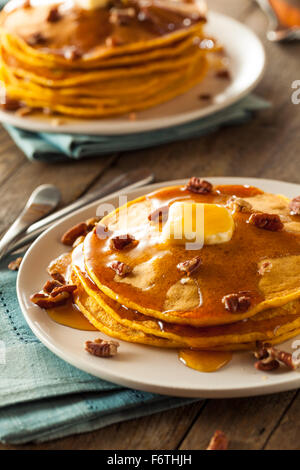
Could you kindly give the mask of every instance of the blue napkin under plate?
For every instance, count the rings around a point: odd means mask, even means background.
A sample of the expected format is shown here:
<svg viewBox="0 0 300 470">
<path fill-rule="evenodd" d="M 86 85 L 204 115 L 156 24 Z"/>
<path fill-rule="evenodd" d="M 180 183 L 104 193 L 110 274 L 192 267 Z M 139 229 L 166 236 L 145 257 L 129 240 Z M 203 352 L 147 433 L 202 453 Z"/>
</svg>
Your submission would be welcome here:
<svg viewBox="0 0 300 470">
<path fill-rule="evenodd" d="M 198 137 L 214 131 L 223 126 L 233 125 L 245 122 L 252 118 L 253 112 L 266 109 L 270 106 L 269 102 L 255 95 L 251 94 L 238 102 L 221 111 L 197 120 L 180 125 L 159 130 L 121 135 L 98 135 L 100 136 L 69 134 L 29 132 L 6 124 L 4 126 L 20 149 L 25 153 L 29 160 L 35 160 L 47 162 L 55 162 L 70 159 L 76 160 L 87 157 L 106 155 L 117 152 L 141 149 L 177 141 Z"/>
<path fill-rule="evenodd" d="M 40 442 L 99 429 L 111 424 L 147 415 L 191 403 L 196 400 L 163 396 L 124 388 L 92 376 L 68 364 L 49 351 L 32 333 L 21 312 L 16 295 L 16 273 L 6 269 L 10 259 L 0 262 L 0 441 L 4 443 L 21 444 L 32 442 Z"/>
</svg>

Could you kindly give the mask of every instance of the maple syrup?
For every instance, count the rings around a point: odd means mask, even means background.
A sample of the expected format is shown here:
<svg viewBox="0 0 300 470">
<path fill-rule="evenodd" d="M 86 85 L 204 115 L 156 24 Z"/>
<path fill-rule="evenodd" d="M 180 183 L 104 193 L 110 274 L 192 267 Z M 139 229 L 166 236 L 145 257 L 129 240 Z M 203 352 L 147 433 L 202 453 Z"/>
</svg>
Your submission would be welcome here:
<svg viewBox="0 0 300 470">
<path fill-rule="evenodd" d="M 232 353 L 228 351 L 203 351 L 188 349 L 181 349 L 178 355 L 180 361 L 184 363 L 188 367 L 197 370 L 201 372 L 215 372 L 229 363 L 232 358 Z"/>
<path fill-rule="evenodd" d="M 78 308 L 74 303 L 70 301 L 66 304 L 52 309 L 48 309 L 47 312 L 51 319 L 57 323 L 75 329 L 87 331 L 98 331 L 84 316 Z"/>
</svg>

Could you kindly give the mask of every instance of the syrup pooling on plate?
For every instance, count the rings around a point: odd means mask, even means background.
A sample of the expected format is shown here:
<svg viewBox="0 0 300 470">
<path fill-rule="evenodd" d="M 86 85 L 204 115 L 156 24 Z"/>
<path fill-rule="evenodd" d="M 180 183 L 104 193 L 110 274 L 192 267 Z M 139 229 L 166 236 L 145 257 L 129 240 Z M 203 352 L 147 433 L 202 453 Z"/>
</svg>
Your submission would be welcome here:
<svg viewBox="0 0 300 470">
<path fill-rule="evenodd" d="M 258 271 L 259 263 L 265 259 L 286 259 L 300 254 L 300 242 L 299 233 L 285 230 L 276 233 L 260 229 L 248 223 L 249 214 L 241 212 L 234 213 L 235 228 L 231 241 L 219 245 L 205 246 L 200 250 L 189 251 L 177 246 L 160 244 L 152 222 L 148 220 L 148 216 L 153 210 L 177 201 L 188 200 L 200 203 L 226 204 L 232 195 L 249 199 L 259 199 L 262 192 L 256 188 L 236 186 L 219 186 L 210 194 L 194 194 L 181 187 L 167 188 L 156 192 L 129 205 L 133 210 L 133 216 L 128 225 L 129 230 L 139 243 L 133 249 L 125 250 L 120 253 L 110 250 L 109 239 L 100 239 L 97 235 L 97 230 L 84 242 L 85 263 L 89 274 L 100 289 L 114 299 L 118 295 L 119 302 L 129 307 L 133 306 L 139 311 L 155 315 L 159 313 L 161 319 L 192 324 L 209 325 L 236 321 L 249 315 L 232 314 L 225 310 L 222 301 L 223 297 L 229 294 L 239 292 L 248 292 L 251 299 L 251 311 L 261 307 L 267 296 L 260 288 L 261 276 Z M 201 291 L 201 301 L 194 308 L 173 310 L 166 308 L 166 298 L 169 290 L 183 279 L 176 266 L 198 253 L 202 260 L 201 269 L 192 276 Z M 132 275 L 120 280 L 107 265 L 114 260 L 120 260 L 138 271 L 139 269 L 146 274 L 138 279 L 139 284 Z M 110 224 L 111 219 L 109 215 L 103 221 L 108 224 L 109 229 L 114 230 L 114 224 Z M 139 207 L 143 208 L 138 214 L 134 216 Z"/>
<path fill-rule="evenodd" d="M 231 361 L 232 357 L 232 353 L 225 351 L 198 351 L 190 349 L 179 350 L 179 360 L 184 363 L 188 367 L 197 370 L 201 372 L 215 372 L 223 367 Z"/>
</svg>

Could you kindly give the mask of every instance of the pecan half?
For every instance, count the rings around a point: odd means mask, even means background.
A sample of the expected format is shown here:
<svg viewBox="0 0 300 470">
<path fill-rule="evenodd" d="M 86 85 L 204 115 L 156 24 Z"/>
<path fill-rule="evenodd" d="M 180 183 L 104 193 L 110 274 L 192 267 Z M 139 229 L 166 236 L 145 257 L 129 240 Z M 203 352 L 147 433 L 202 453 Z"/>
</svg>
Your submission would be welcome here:
<svg viewBox="0 0 300 470">
<path fill-rule="evenodd" d="M 293 198 L 290 202 L 289 207 L 291 215 L 300 215 L 300 196 Z"/>
<path fill-rule="evenodd" d="M 132 235 L 128 234 L 124 235 L 122 235 L 111 238 L 110 243 L 111 250 L 112 249 L 120 251 L 128 247 L 132 247 L 137 245 L 138 242 L 135 239 Z"/>
<path fill-rule="evenodd" d="M 228 450 L 228 440 L 223 431 L 217 430 L 214 434 L 210 441 L 210 442 L 206 450 Z"/>
<path fill-rule="evenodd" d="M 224 305 L 226 310 L 232 313 L 243 312 L 247 311 L 249 308 L 251 304 L 251 300 L 250 296 L 245 293 L 242 292 L 238 293 L 229 294 L 223 297 L 222 302 Z"/>
<path fill-rule="evenodd" d="M 228 201 L 226 205 L 228 208 L 234 212 L 250 212 L 252 209 L 252 205 L 247 201 L 241 198 L 235 197 L 237 196 L 232 196 Z"/>
<path fill-rule="evenodd" d="M 67 293 L 71 294 L 77 289 L 77 285 L 67 284 L 65 285 L 59 286 L 54 288 L 51 292 L 51 297 L 56 297 L 62 293 L 66 292 Z"/>
<path fill-rule="evenodd" d="M 40 293 L 35 294 L 30 297 L 30 300 L 41 308 L 45 309 L 49 309 L 57 307 L 63 305 L 67 302 L 71 295 L 67 292 L 63 292 L 55 297 Z"/>
<path fill-rule="evenodd" d="M 19 257 L 17 258 L 11 262 L 9 263 L 8 268 L 9 270 L 14 271 L 18 271 L 19 269 L 23 258 L 21 257 Z"/>
<path fill-rule="evenodd" d="M 61 19 L 61 14 L 60 14 L 58 5 L 56 5 L 51 8 L 47 17 L 47 21 L 52 23 L 57 22 Z"/>
<path fill-rule="evenodd" d="M 87 231 L 87 223 L 83 222 L 76 225 L 71 228 L 62 236 L 61 241 L 64 245 L 72 246 L 76 239 L 80 236 L 86 235 Z"/>
<path fill-rule="evenodd" d="M 271 344 L 258 341 L 256 344 L 256 349 L 254 352 L 254 356 L 259 360 L 255 363 L 255 367 L 259 370 L 268 371 L 277 369 L 280 365 L 280 363 L 284 365 L 291 370 L 295 370 L 298 366 L 293 359 L 293 355 L 285 351 L 274 348 Z"/>
<path fill-rule="evenodd" d="M 52 272 L 49 268 L 48 271 L 52 278 L 62 284 L 66 284 L 66 281 L 64 277 L 61 273 L 53 271 Z"/>
<path fill-rule="evenodd" d="M 188 275 L 189 276 L 193 273 L 197 271 L 200 267 L 202 263 L 200 256 L 197 256 L 189 260 L 179 263 L 177 266 L 178 271 L 182 272 Z"/>
<path fill-rule="evenodd" d="M 259 213 L 253 213 L 250 217 L 248 221 L 250 224 L 254 225 L 258 228 L 267 230 L 272 231 L 280 231 L 282 230 L 284 226 L 279 216 L 280 215 L 275 214 Z"/>
<path fill-rule="evenodd" d="M 116 272 L 120 277 L 124 277 L 128 274 L 132 272 L 132 268 L 128 265 L 122 262 L 118 261 L 113 261 L 107 265 Z"/>
<path fill-rule="evenodd" d="M 44 285 L 43 287 L 43 291 L 49 294 L 56 288 L 59 287 L 63 286 L 62 285 L 59 281 L 53 280 L 48 280 Z"/>
<path fill-rule="evenodd" d="M 216 72 L 216 76 L 217 78 L 228 79 L 228 81 L 231 77 L 231 75 L 230 72 L 226 69 L 222 69 L 224 70 L 220 70 Z"/>
<path fill-rule="evenodd" d="M 168 205 L 164 205 L 166 206 L 162 206 L 156 209 L 150 214 L 149 213 L 148 220 L 150 221 L 158 223 L 158 222 L 162 222 L 166 221 L 168 217 L 169 207 Z"/>
<path fill-rule="evenodd" d="M 202 194 L 206 194 L 212 192 L 213 186 L 211 183 L 198 177 L 192 177 L 188 183 L 186 187 L 187 190 L 195 193 Z"/>
<path fill-rule="evenodd" d="M 96 339 L 93 341 L 87 341 L 85 344 L 85 350 L 89 353 L 94 356 L 105 358 L 113 357 L 117 354 L 118 346 L 119 348 L 119 343 L 115 341 L 108 341 L 100 339 Z"/>
</svg>

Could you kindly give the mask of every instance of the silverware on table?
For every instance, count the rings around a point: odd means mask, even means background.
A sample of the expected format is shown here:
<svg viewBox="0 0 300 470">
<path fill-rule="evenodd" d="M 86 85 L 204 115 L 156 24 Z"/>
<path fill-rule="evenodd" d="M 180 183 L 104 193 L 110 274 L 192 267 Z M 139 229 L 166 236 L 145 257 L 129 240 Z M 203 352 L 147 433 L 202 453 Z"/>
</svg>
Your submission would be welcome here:
<svg viewBox="0 0 300 470">
<path fill-rule="evenodd" d="M 59 190 L 54 185 L 42 185 L 34 190 L 27 202 L 25 207 L 21 213 L 5 234 L 0 241 L 0 259 L 10 252 L 11 245 L 25 232 L 27 228 L 40 219 L 54 210 L 57 206 L 61 197 Z"/>
<path fill-rule="evenodd" d="M 94 190 L 79 199 L 73 203 L 33 224 L 29 227 L 24 234 L 10 246 L 10 252 L 15 251 L 27 245 L 37 238 L 40 234 L 50 227 L 53 223 L 76 210 L 81 208 L 105 196 L 116 193 L 126 192 L 150 183 L 154 180 L 154 174 L 144 167 L 140 169 L 131 171 L 115 178 L 110 182 L 103 185 L 102 183 L 97 185 Z"/>
<path fill-rule="evenodd" d="M 256 0 L 256 1 L 266 14 L 269 20 L 269 29 L 267 33 L 267 37 L 270 41 L 275 42 L 280 42 L 296 40 L 300 40 L 300 27 L 296 25 L 292 27 L 288 27 L 283 24 L 278 17 L 270 1 L 268 0 Z M 300 13 L 300 3 L 299 5 L 299 11 Z M 298 9 L 298 7 L 293 7 Z"/>
</svg>

